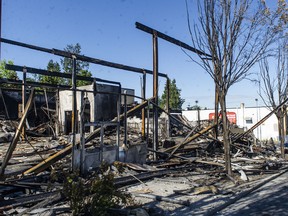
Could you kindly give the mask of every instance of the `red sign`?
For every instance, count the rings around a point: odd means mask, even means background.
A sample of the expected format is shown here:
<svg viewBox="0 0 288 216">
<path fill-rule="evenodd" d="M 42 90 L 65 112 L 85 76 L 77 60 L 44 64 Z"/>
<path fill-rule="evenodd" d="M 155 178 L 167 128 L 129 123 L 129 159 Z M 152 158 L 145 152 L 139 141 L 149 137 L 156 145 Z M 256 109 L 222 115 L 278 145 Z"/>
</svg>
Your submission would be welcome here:
<svg viewBox="0 0 288 216">
<path fill-rule="evenodd" d="M 236 124 L 236 113 L 234 112 L 227 112 L 227 117 L 230 123 Z M 213 120 L 215 116 L 215 113 L 209 113 L 209 120 Z M 219 117 L 221 117 L 221 114 L 219 114 Z"/>
</svg>

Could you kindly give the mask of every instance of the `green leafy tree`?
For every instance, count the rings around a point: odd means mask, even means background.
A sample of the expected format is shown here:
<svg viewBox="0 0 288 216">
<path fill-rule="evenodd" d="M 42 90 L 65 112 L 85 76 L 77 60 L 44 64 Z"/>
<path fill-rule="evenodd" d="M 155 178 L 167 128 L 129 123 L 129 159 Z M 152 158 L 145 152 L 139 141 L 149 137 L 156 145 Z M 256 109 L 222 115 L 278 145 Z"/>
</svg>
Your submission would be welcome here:
<svg viewBox="0 0 288 216">
<path fill-rule="evenodd" d="M 89 63 L 84 61 L 76 60 L 76 65 L 77 75 L 91 77 L 92 75 L 90 71 L 88 71 L 89 65 Z M 65 58 L 61 59 L 61 64 L 63 69 L 65 73 L 72 73 L 73 69 L 73 61 L 71 58 L 63 57 Z M 67 46 L 64 50 L 71 53 L 76 54 L 81 54 L 81 47 L 79 43 L 76 43 L 76 45 L 71 45 L 73 44 L 67 45 Z M 79 86 L 91 84 L 91 82 L 87 81 L 79 81 L 81 80 L 77 81 L 77 86 Z M 68 84 L 71 85 L 72 80 L 69 80 Z"/>
<path fill-rule="evenodd" d="M 55 61 L 51 60 L 48 62 L 47 69 L 50 73 L 51 71 L 51 76 L 39 75 L 39 81 L 42 83 L 47 83 L 57 85 L 62 84 L 64 82 L 63 78 L 59 77 L 53 76 L 53 72 L 60 72 L 60 66 L 58 62 L 53 62 Z"/>
<path fill-rule="evenodd" d="M 6 61 L 7 60 L 2 60 L 0 63 L 0 78 L 13 79 L 18 79 L 17 72 L 12 70 L 9 70 L 5 69 Z M 14 64 L 13 61 L 9 60 L 8 59 L 8 64 L 14 65 L 12 64 Z"/>
<path fill-rule="evenodd" d="M 255 63 L 262 59 L 265 55 L 269 55 L 273 48 L 272 44 L 278 39 L 280 30 L 283 28 L 286 21 L 286 12 L 287 7 L 284 0 L 278 0 L 278 6 L 276 11 L 269 9 L 266 5 L 265 0 L 258 1 L 246 0 L 197 0 L 198 14 L 198 20 L 190 23 L 188 4 L 186 0 L 187 7 L 188 25 L 193 47 L 202 52 L 197 52 L 198 58 L 190 56 L 191 60 L 203 68 L 211 77 L 215 81 L 217 97 L 215 99 L 215 111 L 218 111 L 218 102 L 220 103 L 223 127 L 223 139 L 225 155 L 225 166 L 227 174 L 232 175 L 230 143 L 231 145 L 230 133 L 226 111 L 226 98 L 229 88 L 252 74 L 251 69 Z M 202 54 L 208 52 L 211 56 L 208 58 Z M 271 27 L 271 23 L 277 23 L 275 27 Z M 195 10 L 195 3 L 190 7 Z"/>
<path fill-rule="evenodd" d="M 91 77 L 92 77 L 92 75 L 90 71 L 86 70 L 80 70 L 78 73 L 78 75 L 82 76 Z M 91 82 L 89 81 L 78 80 L 76 84 L 78 85 L 76 86 L 82 86 L 91 84 Z"/>
<path fill-rule="evenodd" d="M 10 70 L 5 69 L 5 67 L 6 63 L 7 65 L 6 60 L 2 60 L 0 63 L 0 78 L 12 79 L 17 80 L 19 79 L 16 71 Z M 12 84 L 4 84 L 1 86 L 11 88 L 15 88 L 19 87 L 19 86 Z M 8 59 L 8 64 L 9 64 L 13 65 L 13 61 L 9 60 Z"/>
<path fill-rule="evenodd" d="M 160 107 L 164 108 L 166 107 L 167 95 L 167 86 L 169 86 L 169 91 L 170 95 L 169 100 L 169 106 L 171 109 L 180 110 L 182 109 L 182 106 L 185 101 L 185 100 L 181 98 L 181 89 L 177 88 L 176 84 L 176 80 L 174 79 L 173 78 L 172 83 L 170 79 L 167 79 L 165 86 L 165 88 L 160 100 Z"/>
</svg>

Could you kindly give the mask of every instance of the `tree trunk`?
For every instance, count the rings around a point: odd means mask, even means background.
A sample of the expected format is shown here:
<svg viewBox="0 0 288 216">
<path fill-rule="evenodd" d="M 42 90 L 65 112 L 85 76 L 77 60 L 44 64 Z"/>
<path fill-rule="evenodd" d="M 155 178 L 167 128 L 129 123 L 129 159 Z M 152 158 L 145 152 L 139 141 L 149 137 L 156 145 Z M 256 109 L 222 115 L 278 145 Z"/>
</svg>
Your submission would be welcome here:
<svg viewBox="0 0 288 216">
<path fill-rule="evenodd" d="M 226 96 L 221 90 L 220 96 L 221 114 L 222 115 L 223 131 L 223 141 L 224 145 L 225 161 L 225 165 L 226 173 L 229 175 L 233 174 L 232 173 L 231 163 L 230 148 L 230 144 L 229 133 L 227 116 L 226 105 Z"/>
<path fill-rule="evenodd" d="M 284 115 L 282 115 L 282 110 L 279 110 L 280 114 L 277 115 L 278 122 L 278 126 L 279 138 L 280 143 L 281 157 L 284 158 L 285 158 L 284 145 L 285 140 L 284 127 Z"/>
</svg>

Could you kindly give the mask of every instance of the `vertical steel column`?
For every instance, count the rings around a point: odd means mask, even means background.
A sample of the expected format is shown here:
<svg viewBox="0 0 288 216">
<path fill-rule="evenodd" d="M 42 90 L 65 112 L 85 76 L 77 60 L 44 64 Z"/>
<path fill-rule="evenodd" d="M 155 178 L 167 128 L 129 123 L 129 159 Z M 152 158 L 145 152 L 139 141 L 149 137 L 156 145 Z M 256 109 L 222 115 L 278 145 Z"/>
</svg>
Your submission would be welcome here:
<svg viewBox="0 0 288 216">
<path fill-rule="evenodd" d="M 147 108 L 147 125 L 146 138 L 147 148 L 149 144 L 149 131 L 150 117 L 150 102 L 148 99 Z"/>
<path fill-rule="evenodd" d="M 167 75 L 167 86 L 166 84 L 167 90 L 166 89 L 167 93 L 166 104 L 167 120 L 167 138 L 169 138 L 171 136 L 170 131 L 170 80 Z"/>
<path fill-rule="evenodd" d="M 116 140 L 118 148 L 117 147 L 116 154 L 116 160 L 120 161 L 119 160 L 119 155 L 120 139 L 120 121 L 121 105 L 121 94 L 122 88 L 120 84 L 119 86 L 118 98 L 117 103 L 117 135 L 116 133 L 117 137 Z"/>
<path fill-rule="evenodd" d="M 127 92 L 126 89 L 125 91 L 124 89 L 124 144 L 127 145 L 127 94 L 126 96 Z"/>
<path fill-rule="evenodd" d="M 80 144 L 81 142 L 80 149 L 80 171 L 83 176 L 85 173 L 84 167 L 85 149 L 85 129 L 84 114 L 85 106 L 84 95 L 84 91 L 81 91 L 81 97 L 80 120 Z"/>
<path fill-rule="evenodd" d="M 153 95 L 155 104 L 158 105 L 158 39 L 156 31 L 154 31 L 153 34 Z M 156 152 L 158 149 L 158 107 L 154 106 L 153 108 L 154 118 L 154 138 L 153 140 L 154 160 L 156 160 Z"/>
<path fill-rule="evenodd" d="M 60 125 L 58 124 L 60 124 L 59 117 L 59 89 L 58 87 L 55 94 L 56 98 L 56 115 L 55 119 L 56 117 L 55 122 L 55 131 L 57 138 L 59 135 L 59 129 Z"/>
<path fill-rule="evenodd" d="M 23 71 L 23 76 L 22 85 L 23 83 L 22 88 L 22 116 L 24 113 L 25 108 L 26 104 L 27 96 L 26 89 L 27 91 L 26 82 L 27 70 L 24 66 Z M 26 135 L 26 120 L 25 120 L 22 131 L 22 138 L 25 139 Z"/>
<path fill-rule="evenodd" d="M 74 159 L 75 155 L 76 137 L 76 127 L 77 121 L 76 123 L 77 115 L 77 110 L 76 85 L 76 76 L 77 70 L 76 57 L 74 56 L 72 56 L 73 65 L 72 78 L 72 89 L 73 93 L 72 100 L 72 170 L 75 171 L 74 169 L 75 169 Z"/>
<path fill-rule="evenodd" d="M 147 72 L 143 71 L 143 76 L 142 91 L 142 104 L 146 98 L 146 73 Z M 142 138 L 144 141 L 145 137 L 145 106 L 142 110 L 142 126 L 141 130 L 142 134 Z"/>
</svg>

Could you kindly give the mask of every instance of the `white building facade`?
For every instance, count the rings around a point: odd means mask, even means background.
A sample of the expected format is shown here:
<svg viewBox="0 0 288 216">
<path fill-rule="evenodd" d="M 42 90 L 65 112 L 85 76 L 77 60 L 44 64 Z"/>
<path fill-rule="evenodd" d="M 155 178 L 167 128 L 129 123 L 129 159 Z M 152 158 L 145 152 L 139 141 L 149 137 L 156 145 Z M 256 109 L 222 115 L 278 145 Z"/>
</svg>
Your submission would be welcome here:
<svg viewBox="0 0 288 216">
<path fill-rule="evenodd" d="M 237 108 L 227 108 L 227 112 L 233 113 L 234 117 L 236 114 L 236 123 L 239 128 L 243 128 L 245 132 L 258 122 L 264 117 L 272 111 L 266 107 L 245 107 L 243 103 Z M 276 141 L 279 141 L 278 132 L 278 123 L 277 118 L 275 114 L 269 117 L 269 118 L 253 131 L 256 138 L 260 140 L 268 140 L 271 138 Z M 186 110 L 181 112 L 188 120 L 193 122 L 198 120 L 198 110 Z M 209 113 L 211 121 L 211 113 L 214 113 L 214 110 L 211 109 L 207 110 L 199 110 L 200 121 L 205 120 L 209 120 Z"/>
</svg>

